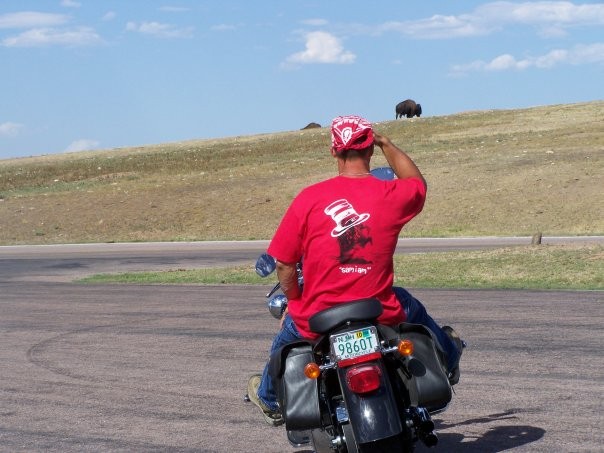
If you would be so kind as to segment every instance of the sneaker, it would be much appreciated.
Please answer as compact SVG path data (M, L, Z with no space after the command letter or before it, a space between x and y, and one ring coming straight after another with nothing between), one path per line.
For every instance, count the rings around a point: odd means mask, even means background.
M459 363L463 350L466 346L466 343L461 339L456 331L452 327L448 326L443 326L442 329L445 333L452 341L455 345L459 353L457 364L449 373L448 377L450 385L452 386L458 383L460 378L460 374Z
M269 425L275 426L279 426L283 424L284 420L280 412L271 410L262 402L258 396L258 389L260 385L261 379L261 375L254 375L250 377L248 384L248 388L247 388L249 400L261 409L265 420Z

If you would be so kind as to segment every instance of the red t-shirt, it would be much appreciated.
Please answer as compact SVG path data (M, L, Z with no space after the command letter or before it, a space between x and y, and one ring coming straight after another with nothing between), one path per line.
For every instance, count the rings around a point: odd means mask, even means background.
M379 319L382 324L393 325L404 321L405 315L392 289L394 279L393 256L401 228L422 210L425 199L426 190L422 180L414 178L386 181L370 176L362 178L350 178L338 176L305 188L295 198L285 214L268 248L268 253L283 263L303 262L304 288L301 298L289 300L288 310L301 335L314 340L319 336L309 330L308 319L314 314L339 303L370 297L379 298L385 310Z

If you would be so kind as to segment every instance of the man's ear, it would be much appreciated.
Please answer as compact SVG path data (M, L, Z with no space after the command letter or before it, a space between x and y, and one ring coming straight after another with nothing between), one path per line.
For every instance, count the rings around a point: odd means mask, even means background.
M332 149L331 147L330 151L333 157L336 158L338 157L338 155L333 147Z

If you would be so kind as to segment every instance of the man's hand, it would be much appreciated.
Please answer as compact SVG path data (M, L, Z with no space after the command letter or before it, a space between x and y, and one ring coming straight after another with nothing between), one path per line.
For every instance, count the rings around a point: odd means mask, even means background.
M288 314L288 307L286 307L282 315L280 322L280 329L284 328L283 327L284 322L287 314Z
M383 149L383 148L390 140L388 137L377 134L374 130L374 144Z
M412 177L421 179L423 182L426 186L426 182L422 174L411 158L403 151L395 145L392 142L388 137L378 134L374 132L374 144L380 147L390 166L399 179L412 178Z

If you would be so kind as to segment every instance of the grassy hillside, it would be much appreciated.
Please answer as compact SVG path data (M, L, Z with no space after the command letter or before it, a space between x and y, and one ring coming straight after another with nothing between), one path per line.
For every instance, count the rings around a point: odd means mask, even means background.
M160 241L270 238L290 200L305 185L335 175L335 164L328 151L330 145L328 128L212 140L197 140L133 148L56 155L0 161L0 245L124 241ZM412 155L425 175L430 187L424 211L405 228L404 236L529 235L539 231L547 235L604 234L604 100L589 103L537 107L528 109L469 112L446 116L408 119L378 123L374 127ZM380 154L373 165L382 165L386 162Z

